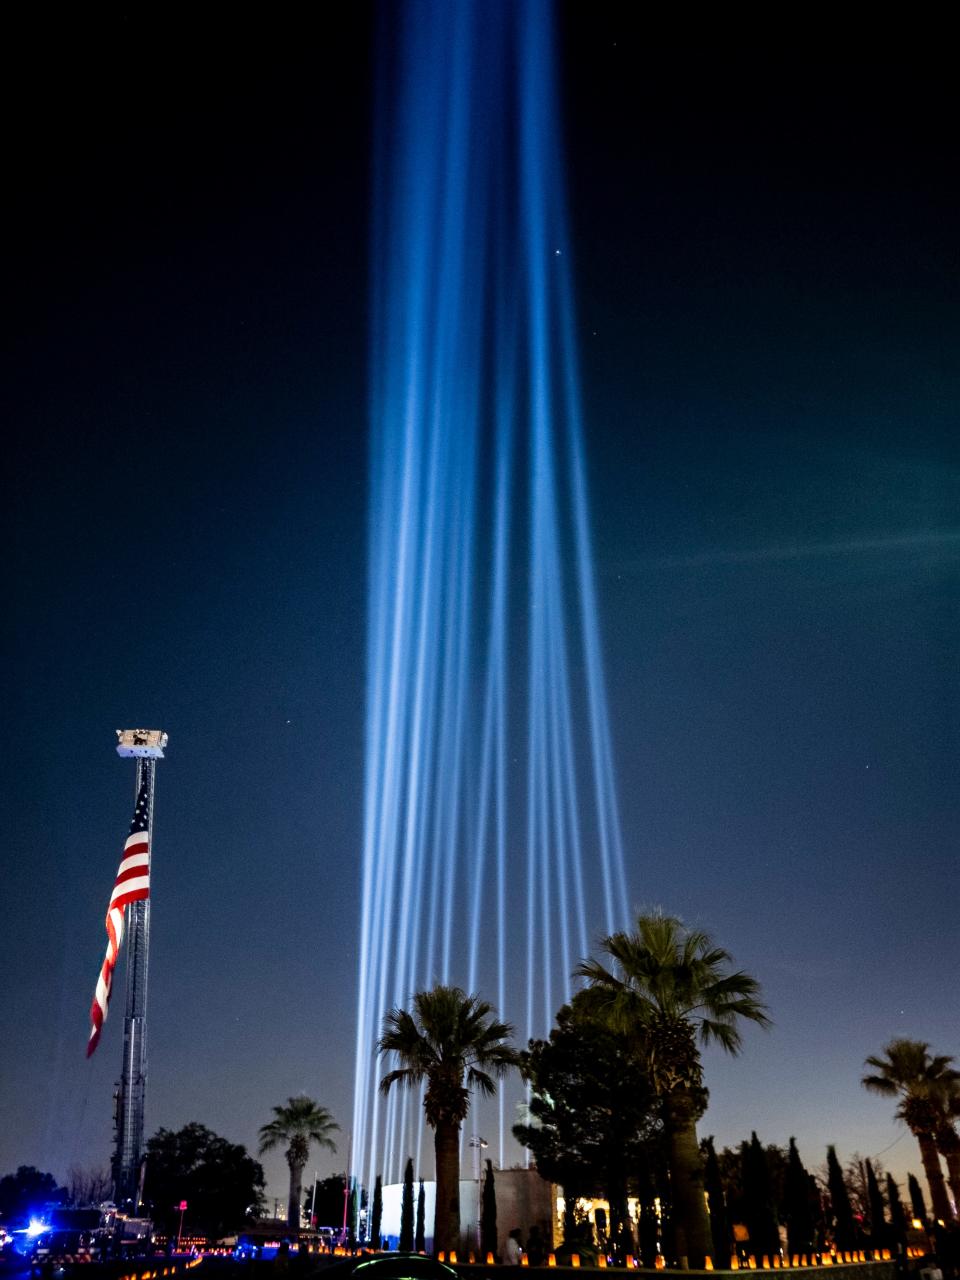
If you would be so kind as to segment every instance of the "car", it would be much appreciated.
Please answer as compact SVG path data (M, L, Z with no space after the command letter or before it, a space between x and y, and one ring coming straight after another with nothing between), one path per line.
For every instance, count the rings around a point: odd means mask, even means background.
M331 1279L351 1277L357 1280L459 1280L458 1274L452 1267L419 1253L389 1252L342 1259L337 1259L323 1269L322 1275Z

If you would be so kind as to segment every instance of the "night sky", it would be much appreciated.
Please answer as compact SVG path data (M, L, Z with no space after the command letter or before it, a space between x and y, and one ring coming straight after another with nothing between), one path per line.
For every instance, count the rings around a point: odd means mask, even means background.
M3 821L0 1168L107 1164L122 1027L120 991L93 1062L83 1061L107 901L132 810L134 768L114 755L113 729L145 724L171 733L156 798L147 1133L197 1120L251 1147L273 1104L305 1090L350 1127L362 784L365 605L367 265L375 14L360 6L323 5L304 15L105 10L36 16L8 34L14 73L6 89L7 491L6 766L0 775ZM957 821L960 318L955 78L943 32L660 28L639 7L592 2L562 5L566 133L598 587L632 906L660 906L712 931L763 984L775 1028L748 1034L741 1060L706 1057L712 1104L700 1128L724 1143L796 1139L810 1168L835 1141L842 1156L877 1154L898 1175L920 1167L913 1141L859 1084L864 1056L903 1035L960 1056ZM286 1191L282 1154L266 1161L271 1196ZM321 1175L343 1166L342 1155L317 1158Z

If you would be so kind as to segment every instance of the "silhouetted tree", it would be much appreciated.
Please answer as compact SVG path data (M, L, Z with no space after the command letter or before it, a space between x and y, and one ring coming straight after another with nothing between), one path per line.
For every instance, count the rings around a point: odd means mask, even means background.
M923 1193L918 1180L913 1173L908 1173L908 1187L913 1217L917 1219L926 1227L928 1221L928 1215Z
M788 1239L788 1251L791 1255L809 1253L815 1248L815 1230L813 1208L811 1201L810 1177L800 1158L795 1138L790 1137L783 1199Z
M264 1179L262 1166L249 1155L245 1147L231 1143L200 1124L192 1123L175 1132L162 1128L146 1143L145 1198L153 1204L152 1217L162 1232L175 1234L179 1215L174 1207L182 1198L188 1202L187 1227L217 1239L244 1226L248 1209L261 1204ZM299 1201L296 1206L299 1221Z
M375 1180L371 1212L371 1219L369 1235L369 1243L376 1249L381 1248L382 1230L382 1177L378 1173Z
M98 1206L109 1198L111 1189L111 1175L104 1167L93 1167L85 1169L75 1163L68 1170L68 1191L70 1204L76 1207Z
M712 1135L702 1142L704 1157L704 1188L707 1195L715 1266L722 1269L728 1265L731 1250L730 1232L727 1217L726 1202L721 1171Z
M416 1252L425 1252L425 1190L422 1178L419 1183L416 1217L415 1248Z
M426 1121L434 1131L436 1190L434 1229L434 1250L456 1249L460 1239L460 1202L459 1195L461 1126L469 1111L471 1089L479 1096L493 1096L497 1082L520 1063L520 1053L508 1042L514 1028L498 1020L491 1004L456 987L437 985L431 990L417 992L412 998L413 1012L394 1007L386 1014L378 1047L380 1054L391 1054L400 1065L383 1076L379 1089L386 1094L395 1086L410 1088L424 1086L423 1103Z
M68 1192L58 1184L52 1175L28 1165L20 1165L14 1174L9 1174L0 1179L0 1214L6 1226L25 1226L32 1215L38 1214L45 1204L67 1202Z
M865 1164L859 1152L855 1152L848 1161L844 1171L844 1179L850 1201L855 1223L861 1224L869 1222L869 1202L868 1185Z
M906 1214L900 1196L898 1187L892 1175L888 1173L886 1179L887 1198L890 1215L890 1226L889 1231L891 1247L905 1254L907 1238L907 1225Z
M827 1147L828 1189L830 1199L834 1241L840 1251L850 1251L856 1247L857 1235L848 1193L843 1173L837 1157L835 1147L831 1145Z
M948 1196L937 1145L937 1138L944 1121L944 1093L960 1085L960 1073L952 1066L953 1058L948 1056L931 1056L928 1043L896 1038L883 1049L883 1056L869 1056L864 1065L875 1069L860 1082L870 1091L899 1099L896 1116L903 1120L917 1139L936 1217L949 1225L955 1220Z
M414 1247L414 1171L412 1158L408 1158L404 1172L402 1188L400 1233L399 1240L399 1247L401 1251L411 1252Z
M938 1150L947 1163L948 1171L947 1179L958 1213L960 1213L960 1134L957 1127L957 1122L960 1118L960 1075L953 1073L952 1077L945 1078L937 1090L937 1099L941 1108L941 1116L936 1135Z
M744 1200L744 1218L748 1229L752 1251L759 1259L762 1254L770 1258L779 1253L780 1245L776 1200L766 1154L754 1131L749 1143L744 1142L741 1147L742 1177Z
M670 1209L668 1179L662 1141L653 1140L641 1150L634 1178L638 1203L638 1252L644 1267L654 1268L658 1254L657 1247L661 1229L665 1238L670 1226ZM658 1217L657 1206L658 1199L660 1212Z
M589 1009L613 1029L631 1035L661 1103L669 1150L675 1252L693 1268L701 1268L712 1246L710 1224L703 1193L703 1166L695 1127L708 1102L699 1046L714 1042L731 1055L738 1054L742 1045L741 1027L746 1019L764 1027L769 1023L757 981L742 971L733 971L731 957L701 930L689 929L676 918L659 914L639 915L633 933L620 932L604 938L600 946L613 963L610 969L595 959L581 963L575 972L591 985L583 993Z
M548 1040L531 1041L523 1058L524 1072L531 1085L530 1123L514 1126L514 1136L532 1151L541 1176L562 1186L569 1204L565 1216L565 1240L572 1241L578 1232L574 1207L577 1197L603 1193L610 1204L609 1236L622 1248L624 1232L629 1231L627 1208L627 1182L644 1158L644 1148L658 1128L657 1104L647 1070L634 1051L628 1034L610 1028L589 1013L582 992L560 1010Z
M876 1249L886 1247L888 1234L885 1213L885 1201L879 1186L876 1175L870 1160L866 1158L865 1165L868 1197L870 1212L870 1226L871 1242Z
M352 1189L349 1199L349 1216L348 1229L351 1242L356 1242L359 1227L361 1198L365 1204L365 1192L361 1193L361 1187L358 1179L352 1179Z
M312 1212L317 1225L329 1227L337 1226L342 1223L345 1192L345 1182L342 1173L319 1180L304 1196L304 1209L306 1213Z
M481 1213L481 1238L480 1245L483 1261L489 1252L496 1255L497 1247L497 1205L493 1166L492 1160L486 1159L486 1172L483 1187Z
M303 1170L307 1162L311 1145L315 1144L333 1152L337 1149L330 1135L340 1129L328 1111L308 1096L289 1097L287 1104L273 1107L274 1119L260 1129L259 1153L262 1154L279 1146L283 1147L290 1174L287 1223L288 1229L294 1236L299 1236Z
M820 1251L826 1243L827 1233L827 1226L825 1210L825 1199L820 1185L813 1174L808 1174L809 1201L814 1225L814 1248Z

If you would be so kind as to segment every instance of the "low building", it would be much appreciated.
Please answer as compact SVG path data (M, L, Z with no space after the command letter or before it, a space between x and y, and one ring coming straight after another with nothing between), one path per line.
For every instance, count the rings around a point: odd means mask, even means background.
M532 1226L537 1225L547 1246L552 1248L555 1238L555 1211L557 1189L547 1182L534 1169L515 1168L494 1171L497 1208L498 1254L503 1255L507 1238L512 1230L519 1229L523 1240L527 1239ZM460 1211L463 1249L465 1256L471 1251L480 1252L480 1207L482 1182L472 1179L460 1181ZM383 1185L381 1231L391 1248L398 1248L402 1201L402 1183ZM436 1189L436 1183L424 1181L426 1250L432 1252ZM414 1183L414 1223L419 1184Z

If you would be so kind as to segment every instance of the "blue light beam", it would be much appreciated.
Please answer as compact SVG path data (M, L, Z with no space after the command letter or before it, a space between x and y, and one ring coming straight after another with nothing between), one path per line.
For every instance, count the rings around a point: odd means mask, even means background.
M543 0L409 0L384 8L372 240L370 374L370 482L366 732L353 1149L354 1172L370 1186L377 1173L396 1181L408 1154L429 1170L419 1098L379 1097L374 1047L385 1011L438 981L457 983L494 999L499 1013L516 1024L519 1040L546 1033L592 931L623 927L629 915L591 552L583 421L559 134L552 5ZM502 1092L494 1114L476 1122L498 1132L501 1167L508 1102Z

